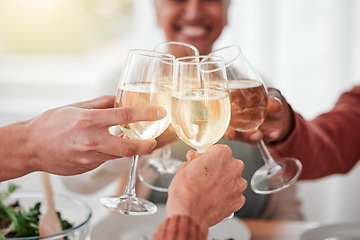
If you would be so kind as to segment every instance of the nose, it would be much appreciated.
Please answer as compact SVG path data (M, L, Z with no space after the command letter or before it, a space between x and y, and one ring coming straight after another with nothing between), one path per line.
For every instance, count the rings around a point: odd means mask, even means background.
M201 11L202 9L201 2L197 0L189 0L186 5L184 11L185 9L185 17L189 20L194 20L198 18L201 15L202 11Z

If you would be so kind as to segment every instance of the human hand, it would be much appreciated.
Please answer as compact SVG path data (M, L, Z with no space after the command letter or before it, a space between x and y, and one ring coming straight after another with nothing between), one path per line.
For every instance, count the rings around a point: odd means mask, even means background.
M247 182L241 175L244 168L243 162L233 158L231 149L225 145L214 145L201 155L192 150L187 153L188 162L185 162L180 165L174 178L169 186L168 199L166 207L168 217L176 215L187 215L194 219L206 233L208 228L216 224L232 213L240 209L246 201L243 192L247 186Z
M157 107L135 107L113 108L115 96L104 96L91 100L49 110L37 117L26 122L25 128L27 139L26 146L32 149L31 155L25 156L29 165L33 171L44 171L60 175L70 175L79 174L93 169L97 167L107 160L114 159L125 156L129 156L147 154L152 151L156 144L156 140L134 140L113 135L109 133L109 127L116 125L139 121L154 120L163 118L166 114L165 108Z
M262 137L266 144L270 142L275 143L284 141L293 129L294 119L292 110L290 106L279 90L272 88L268 88L269 96L270 96L269 101L266 118L262 125L257 129L245 132L238 132L230 128L227 131L223 137L229 140L236 140L252 144L256 144Z

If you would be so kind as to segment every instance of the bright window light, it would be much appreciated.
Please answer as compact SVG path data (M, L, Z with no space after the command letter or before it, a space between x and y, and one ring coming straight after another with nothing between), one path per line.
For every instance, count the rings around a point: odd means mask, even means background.
M125 24L124 23L131 13L132 0L50 0L0 0L0 49L3 54L75 54L82 53L88 50L102 42L106 41L121 33Z

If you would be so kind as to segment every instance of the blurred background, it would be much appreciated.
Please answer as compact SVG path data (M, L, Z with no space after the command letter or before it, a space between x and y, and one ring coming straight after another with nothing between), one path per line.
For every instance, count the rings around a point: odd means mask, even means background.
M150 49L156 44L165 40L162 31L157 27L153 0L26 0L0 0L0 126L36 116L47 109L107 94L115 94L115 85L112 93L108 92L107 79L118 77L119 70L130 48L145 48ZM311 119L321 113L330 110L341 93L360 81L360 0L231 0L229 23L214 48L232 44L239 45L249 60L264 77L268 86L279 88L292 106L307 119ZM330 222L349 221L360 221L359 195L360 169L359 163L351 172L345 175L336 175L313 181L303 181L299 183L300 188L299 195L306 220ZM89 202L95 210L93 221L105 211L98 201L100 196L114 193L114 186L110 185L96 194L86 195L78 195L67 191L57 176L52 176L55 192L75 195ZM19 179L8 181L22 185L22 190L41 190L40 178L36 172ZM8 182L0 183L0 189L6 189Z

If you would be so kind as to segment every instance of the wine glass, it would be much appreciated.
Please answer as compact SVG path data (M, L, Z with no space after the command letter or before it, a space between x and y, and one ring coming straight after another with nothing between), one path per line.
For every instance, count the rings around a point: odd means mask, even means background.
M183 57L175 59L174 87L172 93L171 102L172 106L171 111L171 122L178 137L187 144L195 149L200 153L204 153L206 149L220 140L229 125L230 119L230 103L227 84L227 79L223 59L216 56L191 56L189 57Z
M168 53L176 57L176 58L190 56L196 56L200 55L198 49L194 46L190 44L181 42L173 41L166 41L168 42L163 42L156 45L153 50L159 52Z
M171 181L175 174L179 165L183 162L177 159L171 158L171 145L169 144L163 148L162 153L160 157L155 157L148 159L138 171L138 176L141 181L148 187L154 190L162 192L167 192ZM156 45L153 50L157 52L168 53L174 55L175 57L194 56L200 55L197 48L192 45L186 43L171 41L167 42L163 42ZM167 78L172 78L172 75L163 76Z
M175 59L175 66L174 83L171 101L172 106L171 115L171 122L178 137L184 142L195 149L200 153L204 153L206 149L220 140L228 127L230 120L230 102L229 98L226 73L223 58L215 56L193 56L191 57L183 57ZM233 218L233 213L224 219Z
M216 55L224 57L226 65L231 106L231 114L230 127L237 131L245 132L253 129L257 129L264 121L267 113L268 98L269 98L267 90L261 78L249 63L238 46L232 45L212 51L210 55ZM270 154L263 140L262 139L257 143L265 163L265 165L258 169L251 178L251 186L253 191L259 194L267 194L279 191L293 184L300 175L302 168L301 162L297 159L293 158L282 158L274 160Z
M156 105L163 106L169 113L170 111L170 103L172 79L162 78L162 76L168 74L167 72L173 72L173 61L175 57L169 54L159 53L147 50L133 49L129 54L126 67L119 83L116 96L115 107L140 106ZM100 200L102 204L111 210L119 213L131 215L142 215L155 213L157 209L156 205L149 201L144 199L137 198L135 190L136 171L139 155L133 157L126 188L123 196L112 196L102 197ZM120 126L122 130L129 138L141 140L155 138L161 134L170 124L170 114L158 121L141 121Z

